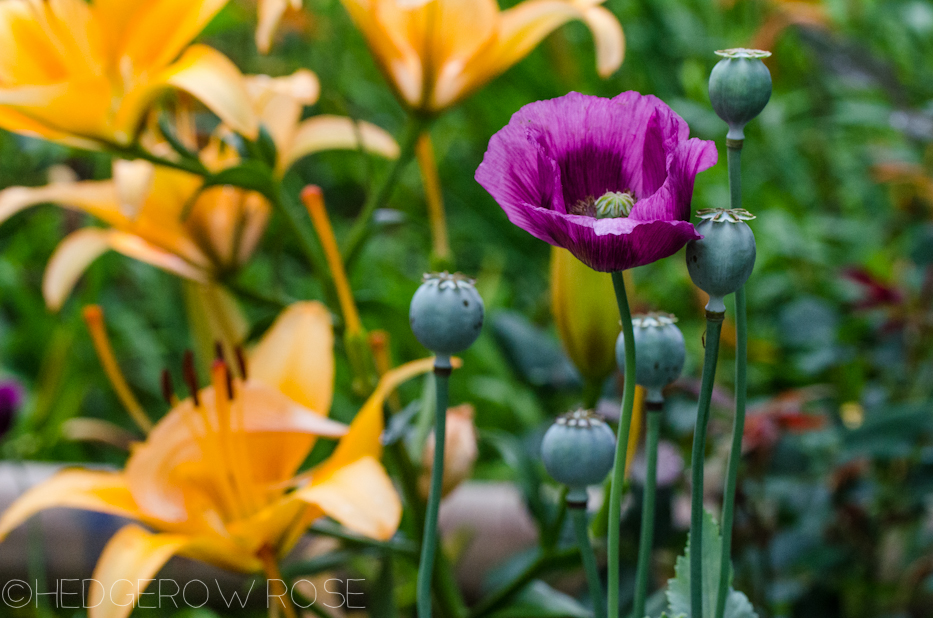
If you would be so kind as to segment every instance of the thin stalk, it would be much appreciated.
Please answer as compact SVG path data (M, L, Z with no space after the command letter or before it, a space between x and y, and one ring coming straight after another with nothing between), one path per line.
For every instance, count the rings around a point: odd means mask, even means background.
M274 203L275 208L282 214L287 226L298 242L307 259L313 275L320 277L328 283L324 287L333 295L332 287L333 283L327 279L328 270L323 256L313 242L306 228L302 224L298 214L302 209L284 183L279 183L276 193L277 198Z
M415 147L421 132L427 128L429 120L420 116L412 114L409 119L401 140L399 157L394 161L388 173L376 189L370 193L348 235L343 253L345 262L349 264L353 261L369 233L372 216L376 209L382 206L388 201L402 171L415 155Z
M735 292L736 351L735 366L735 410L731 444L724 492L722 518L722 551L720 563L720 575L716 606L715 618L723 618L731 577L731 549L738 470L741 459L746 410L747 382L747 318L745 286ZM742 141L736 140L727 140L728 166L732 208L741 208L741 172L740 161Z
M577 542L580 552L592 600L595 618L605 618L606 612L604 605L603 593L595 556L589 537L586 506L585 502L581 504L577 503L568 504L568 510L572 519Z
M702 618L702 536L704 469L706 438L719 349L720 337L724 314L706 311L707 322L704 363L693 444L691 465L692 485L690 542L690 581L691 617Z
M645 614L645 609L648 590L650 566L655 522L655 506L658 446L660 430L662 402L649 402L646 407L647 413L647 427L645 448L646 464L646 475L643 494L641 528L636 577L636 583L634 603L634 618L643 618Z
M309 527L308 532L344 541L347 545L375 549L380 551L416 557L419 549L413 542L400 540L381 541L349 532L337 525L330 523L316 523Z
M432 607L431 587L438 541L437 524L444 469L444 457L446 437L446 413L448 405L448 391L451 368L448 358L438 355L435 365L436 403L435 442L434 456L429 496L425 518L425 526L417 582L417 609L419 618L430 618Z
M608 615L614 618L619 615L620 528L621 520L621 506L630 429L635 396L635 352L634 335L630 309L628 304L623 271L611 273L621 318L625 349L624 386L620 420L617 431L617 440L610 494L608 530L608 582L607 609Z

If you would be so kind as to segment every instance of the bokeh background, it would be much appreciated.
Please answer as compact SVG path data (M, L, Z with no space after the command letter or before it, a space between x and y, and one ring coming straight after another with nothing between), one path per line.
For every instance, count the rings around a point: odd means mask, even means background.
M922 0L828 0L820 3L771 0L607 0L626 32L626 62L609 80L597 78L589 31L578 22L564 26L515 67L442 117L432 128L455 266L477 278L490 319L453 383L453 401L474 404L481 452L474 479L515 482L531 506L543 495L536 443L552 418L580 402L581 384L560 348L549 303L549 247L513 225L473 177L490 137L524 104L576 91L610 97L628 89L656 95L687 119L693 136L717 140L721 163L698 177L693 208L726 207L725 128L709 107L706 85L718 49L741 46L770 49L774 92L768 108L748 127L743 159L744 206L756 214L757 267L748 287L750 318L750 411L740 483L735 544L736 588L745 591L763 617L837 618L933 616L933 199L933 5ZM96 261L59 314L47 311L40 292L44 265L64 234L88 223L84 216L50 206L26 211L0 227L0 368L27 388L26 402L1 447L4 459L122 464L126 454L109 446L73 439L67 421L83 415L131 428L99 365L80 314L83 304L102 304L121 364L148 411L165 411L158 379L164 366L178 374L184 350L193 346L181 282L154 268L111 253ZM405 117L339 0L308 0L304 12L287 16L273 55L259 56L253 43L254 5L230 3L201 36L247 72L283 75L307 66L321 78L322 97L313 110L373 121L398 136ZM380 231L349 273L366 326L390 331L394 358L404 360L424 355L407 326L408 301L431 262L430 235L419 168L409 164L388 208L379 213ZM673 469L654 568L662 583L687 537L683 508L688 489L678 453L689 456L701 355L704 299L691 283L681 254L634 271L636 309L675 312L688 341L688 368L671 395L662 436L672 447L667 463ZM327 152L304 160L297 167L304 181L322 186L338 238L347 231L372 181L389 164L351 152ZM108 178L110 159L0 131L0 186L45 184L50 166L66 165L86 180ZM276 217L241 280L256 289L287 298L323 298L322 286L308 272L298 246ZM717 506L731 420L732 344L727 323L714 409L707 485L710 507ZM334 417L346 419L356 410L344 354L339 350ZM276 315L274 307L243 303L254 334L260 334ZM632 578L638 526L632 507L624 544ZM615 377L605 384L604 407L618 397ZM503 571L484 574L494 582Z

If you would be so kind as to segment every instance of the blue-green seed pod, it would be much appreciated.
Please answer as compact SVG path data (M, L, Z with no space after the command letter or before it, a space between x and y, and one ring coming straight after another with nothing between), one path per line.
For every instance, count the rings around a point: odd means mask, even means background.
M738 48L715 52L724 58L712 69L709 82L709 93L712 106L715 111L729 126L728 139L744 140L744 128L747 123L759 115L769 101L772 90L772 82L770 72L761 59L770 56L770 52Z
M574 490L584 489L588 486L601 483L612 468L615 450L615 437L608 425L591 411L577 410L560 416L545 434L542 443L542 457L546 470L557 481Z
M422 284L413 296L410 307L410 325L416 337L426 348L439 355L447 356L464 351L474 342L481 332L484 319L484 304L471 279L458 273L450 274L446 272L426 274Z
M633 325L636 361L636 384L646 389L649 401L661 401L660 391L679 377L683 369L686 355L684 338L680 330L676 325L676 318L672 314L652 313L633 317ZM616 346L616 354L618 367L624 372L625 356L625 346L624 337L620 334Z
M753 271L756 255L756 248L754 234L745 222L756 218L743 209L711 209L698 211L701 221L696 226L697 232L703 235L702 239L689 242L686 249L687 268L694 284L711 296L706 309L714 313L723 313L725 309L723 298L743 286Z

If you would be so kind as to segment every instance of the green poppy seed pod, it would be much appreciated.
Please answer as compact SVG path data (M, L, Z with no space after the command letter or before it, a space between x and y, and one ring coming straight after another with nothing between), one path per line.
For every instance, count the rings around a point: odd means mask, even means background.
M636 363L636 384L646 389L648 401L662 401L661 390L679 377L683 369L686 355L684 336L676 325L676 319L673 315L660 313L634 316L632 321L634 335ZM616 346L616 355L619 368L624 371L625 357L624 337L620 334Z
M449 356L466 350L480 334L484 319L484 304L471 279L458 273L450 274L446 272L426 274L421 285L413 296L410 307L410 325L417 339L427 348L438 355Z
M715 52L724 58L716 64L711 73L709 83L709 93L712 106L715 111L729 126L728 139L744 140L744 128L747 123L759 115L769 101L772 90L771 74L761 59L770 56L770 52L738 48Z
M554 479L579 493L588 486L601 483L612 468L615 450L615 435L605 422L591 411L577 410L560 416L545 434L542 443L542 457L546 470Z
M696 227L697 232L703 235L702 239L689 242L686 249L687 268L694 284L711 296L705 309L714 313L725 313L724 297L743 286L753 271L756 255L755 236L746 222L755 216L743 209L710 209L698 211L701 221Z

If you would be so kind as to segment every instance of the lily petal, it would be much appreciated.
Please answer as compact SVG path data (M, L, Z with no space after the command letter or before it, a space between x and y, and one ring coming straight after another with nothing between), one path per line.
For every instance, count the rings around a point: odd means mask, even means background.
M116 159L113 164L113 177L120 209L127 218L133 219L140 211L153 186L155 170L153 163L143 160L132 160Z
M348 433L345 425L328 419L298 404L276 390L253 379L243 383L237 382L232 418L234 437L221 443L217 432L216 395L213 386L199 391L200 410L195 408L191 399L187 399L176 406L154 427L146 442L135 450L126 465L126 474L134 497L142 509L165 521L182 522L196 515L196 508L203 502L191 503L207 494L218 495L213 483L218 477L217 468L239 465L250 472L252 480L259 485L281 485L290 479L307 456L315 436L340 437ZM238 448L237 461L217 460L231 448ZM205 413L211 420L211 429L205 425Z
M257 139L259 123L250 103L243 76L234 64L225 56L212 48L202 45L193 45L187 49L180 59L162 72L158 81L171 85L189 93L206 105L212 111L228 126L250 139Z
M259 0L258 5L258 22L255 37L256 45L260 53L267 54L271 46L271 39L285 12L289 8L296 10L301 9L301 0Z
M250 355L249 376L278 390L293 400L320 415L326 416L330 409L333 394L334 368L333 348L334 344L332 318L328 309L321 303L312 301L293 303L279 316Z
M80 277L93 261L110 249L109 231L96 228L85 228L72 233L60 242L47 265L42 286L43 296L48 307L53 311L59 311Z
M350 118L332 115L317 115L300 123L288 151L280 154L280 168L284 171L302 157L326 150L359 150L361 140L364 151L390 159L397 159L401 151L394 138L384 129L366 121L355 122Z
M125 477L120 473L72 469L68 469L60 472L48 480L31 488L8 508L0 518L0 539L5 538L9 533L38 512L53 508L70 508L94 511L133 519L153 521L141 514L127 486Z
M130 524L122 528L110 539L99 558L92 577L88 608L88 618L125 618L129 616L140 594L145 591L145 586L140 589L139 584L153 578L169 559L189 543L190 536L174 534L153 534L134 524Z
M314 483L295 492L295 498L320 507L323 512L354 532L384 541L394 534L401 520L402 508L397 492L381 464L372 456L365 456L348 465L341 467L320 483Z
M313 470L313 478L323 480L361 457L370 456L378 459L382 454L381 435L384 429L383 406L386 399L396 388L409 379L433 370L434 358L426 358L407 363L392 370L383 375L373 393L365 403L351 423L349 432L339 443L332 455ZM453 363L458 366L459 361Z
M118 205L117 195L112 181L85 181L83 182L56 182L40 187L11 187L0 191L0 224L17 213L29 207L43 203L52 202L94 215L109 223L116 218L124 219Z
M174 254L161 250L137 236L113 230L88 227L78 230L67 236L58 246L47 264L43 282L43 295L49 308L54 311L59 310L81 276L91 263L108 250L112 249L129 257L145 262L183 277L197 281L206 281L205 273Z

